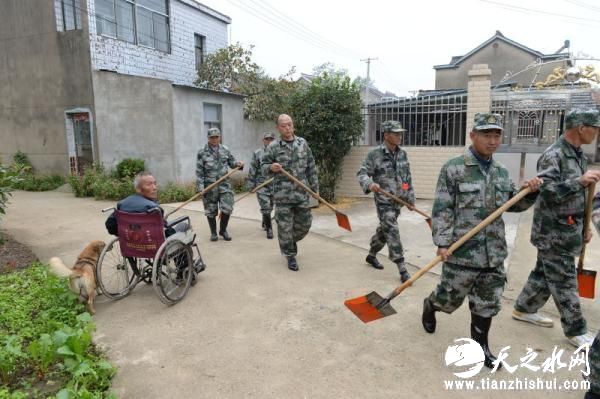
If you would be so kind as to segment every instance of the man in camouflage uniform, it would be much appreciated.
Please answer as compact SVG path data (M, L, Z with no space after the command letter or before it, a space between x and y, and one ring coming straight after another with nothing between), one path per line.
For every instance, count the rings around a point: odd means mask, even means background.
M410 204L414 204L415 198L411 177L410 167L406 152L400 148L402 133L406 131L398 121L386 121L381 124L384 135L384 144L369 152L357 174L359 183L365 195L373 191L379 224L370 242L370 250L365 262L377 269L383 269L383 265L376 259L376 255L387 243L390 260L397 264L402 283L411 278L405 266L403 248L400 238L397 219L400 214L401 205L379 192L383 190L400 197Z
M290 116L283 114L277 117L276 126L281 136L267 147L262 160L262 170L265 175L276 176L273 185L275 208L275 217L278 229L278 237L281 253L287 258L288 268L293 271L298 271L299 267L296 260L297 250L297 242L304 238L310 229L312 221L312 216L309 204L309 194L281 173L282 168L311 188L314 192L318 193L319 188L316 165L312 152L306 140L295 135L293 122Z
M206 187L228 173L228 167L233 168L238 166L243 167L243 162L237 161L226 146L220 144L221 138L221 131L217 128L210 128L208 131L208 142L203 149L198 152L197 157L196 171L197 183L197 191L200 192ZM225 241L230 241L231 237L226 230L230 216L233 210L234 197L231 185L228 180L226 180L203 196L203 201L205 213L207 217L211 232L210 241L218 241L216 223L216 219L219 209L221 210L220 228L219 233Z
M263 148L259 148L254 152L250 166L248 177L248 189L252 190L259 185L263 183L267 179L262 171L261 165L263 156L269 144L275 139L275 135L270 132L263 133ZM259 189L256 194L262 216L262 225L266 233L268 239L272 239L273 237L271 214L273 207L273 187L272 183Z
M504 223L501 216L451 254L447 252L450 245L458 240L518 192L505 167L492 158L502 139L502 122L500 114L476 114L473 129L470 133L472 144L462 155L446 162L440 171L432 213L433 225L433 242L438 248L437 254L444 260L440 282L424 303L422 322L427 333L434 333L436 325L435 311L451 313L459 307L468 295L471 314L471 337L482 346L485 357L484 365L492 369L495 359L488 346L488 336L492 319L500 310L502 294L506 280L503 262L507 255ZM520 212L533 205L538 193L534 192L528 195L508 210L512 212ZM522 185L537 191L542 180L534 177Z
M592 337L588 336L586 322L582 315L577 286L576 270L574 257L580 254L583 241L588 242L591 237L591 231L583 232L583 223L586 193L586 187L592 182L597 182L600 178L600 171L587 171L587 161L580 145L592 143L599 130L600 118L597 110L572 110L565 118L566 132L542 154L537 163L538 176L544 180L540 193L540 199L535 208L531 237L531 243L538 248L537 262L515 304L512 318L546 327L552 327L553 323L551 319L541 316L537 312L548 300L551 295L560 312L563 331L570 343L577 347L587 343L591 343Z
M600 399L600 330L596 336L590 348L588 359L590 370L589 380L590 382L590 389L585 395L584 399ZM598 233L600 234L600 193L597 193L594 198L594 205L592 215L592 221Z

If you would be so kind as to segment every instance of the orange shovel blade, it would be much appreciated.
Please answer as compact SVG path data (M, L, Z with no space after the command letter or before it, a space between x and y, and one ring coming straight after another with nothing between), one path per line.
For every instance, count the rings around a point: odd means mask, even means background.
M595 299L595 284L596 276L597 272L592 270L583 269L577 272L578 289L580 297L584 298Z
M350 223L348 216L340 212L336 212L336 215L338 226L351 232L352 231Z
M384 306L380 309L376 306L384 300L379 294L373 291L365 296L358 297L346 300L344 303L347 308L351 311L362 321L366 323L388 316L395 314L396 312L389 303Z

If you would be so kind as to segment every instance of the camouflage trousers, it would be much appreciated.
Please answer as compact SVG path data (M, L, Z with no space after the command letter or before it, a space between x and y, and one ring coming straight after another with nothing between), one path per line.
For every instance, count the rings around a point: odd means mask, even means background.
M379 225L376 230L370 241L370 247L369 254L375 256L387 243L388 247L389 255L390 260L396 263L404 260L404 256L402 243L401 243L397 219L400 214L400 209L396 207L388 205L376 205L377 213L379 221Z
M283 205L277 205L275 209L275 218L277 225L278 240L282 255L288 257L297 255L297 242L301 240L306 236L310 229L312 221L312 214L310 208L287 204Z
M600 333L599 331L594 340L589 352L588 361L589 359L590 374L588 378L590 382L590 391L596 395L600 395Z
M472 313L487 318L497 315L501 308L501 298L506 280L506 274L503 266L492 268L472 268L445 262L443 266L440 282L431 294L429 298L436 308L446 313L451 313L461 305L467 295L469 299L469 307Z
M203 198L203 203L206 217L216 217L220 208L222 213L231 214L233 210L234 198L232 190L222 185L208 192Z
M538 250L537 262L515 304L515 309L520 312L529 313L536 313L546 302L552 296L561 316L561 323L565 336L575 336L585 334L587 330L586 320L583 318L578 291L575 261L573 256L560 254L547 250L543 251Z
M270 215L273 209L273 196L271 190L263 191L262 189L257 192L257 198L261 213L265 215L268 214Z

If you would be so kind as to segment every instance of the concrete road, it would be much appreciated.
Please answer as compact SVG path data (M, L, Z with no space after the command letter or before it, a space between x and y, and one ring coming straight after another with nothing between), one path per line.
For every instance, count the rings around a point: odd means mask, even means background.
M312 232L300 243L299 272L288 272L275 240L267 240L261 230L255 198L249 198L238 203L229 229L234 241L210 242L200 203L193 203L179 214L189 214L208 268L181 303L167 308L157 298L151 286L139 285L129 297L113 303L100 296L97 301L96 339L119 370L112 387L120 398L380 398L395 396L399 398L538 398L545 394L554 398L582 398L584 391L563 389L521 390L487 390L485 386L450 390L445 384L461 380L452 373L465 369L444 364L447 348L458 338L469 337L469 312L466 303L452 315L438 315L438 331L432 335L424 333L420 321L423 299L435 286L439 277L435 274L426 275L392 303L399 314L365 325L343 306L343 300L375 290L384 296L399 283L395 266L382 256L385 271L373 270L364 263L369 237L375 229L375 214L371 200L354 203L343 210L350 215L354 231L349 234L336 227L335 216L322 209L315 210ZM504 309L492 324L491 347L496 352L509 345L507 363L518 366L530 347L539 355L531 363L540 367L556 348L564 350L561 359L567 366L552 373L519 368L512 373L505 370L491 375L486 368L474 376L476 385L483 379L488 385L537 382L537 378L562 384L566 381L581 381L580 366L568 367L574 349L564 340L553 302L545 310L556 322L555 328L540 328L510 319L513 302L534 264L535 251L528 243L530 212L508 218L511 246L508 285L503 303ZM109 240L100 209L114 203L74 198L71 194L58 192L34 193L16 192L0 227L33 249L41 260L59 254L70 264L86 243L93 239ZM404 212L399 221L409 263L422 266L434 256L428 227L417 215ZM599 326L598 305L584 299L584 311L593 330ZM588 253L590 265L598 265L600 242L596 242ZM431 202L421 201L417 204L428 211Z

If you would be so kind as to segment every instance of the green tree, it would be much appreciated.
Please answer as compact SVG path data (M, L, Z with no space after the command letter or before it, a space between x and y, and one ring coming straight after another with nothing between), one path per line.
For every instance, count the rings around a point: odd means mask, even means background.
M296 92L291 98L292 113L296 130L299 134L307 139L314 154L319 171L320 193L327 200L335 201L335 187L341 175L343 159L348 153L353 145L357 143L362 134L363 124L361 113L360 87L356 82L352 82L346 72L331 74L325 70L312 80L311 84Z
M289 97L296 89L297 83L291 80L294 69L277 78L270 78L261 67L252 60L252 52L253 46L247 49L238 43L221 49L207 56L200 70L196 84L200 87L212 90L228 92L244 95L244 113L249 119L268 120L274 120L278 114L289 112Z

